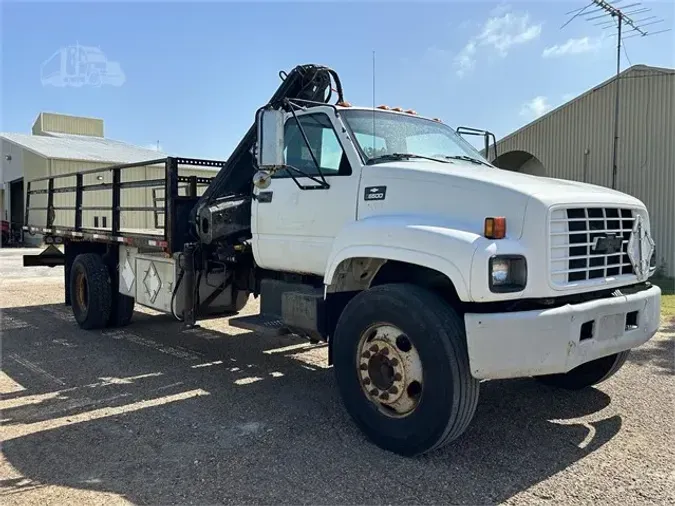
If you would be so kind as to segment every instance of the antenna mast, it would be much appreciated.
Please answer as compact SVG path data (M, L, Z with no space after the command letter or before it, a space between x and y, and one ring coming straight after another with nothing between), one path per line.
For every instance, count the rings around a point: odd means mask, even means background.
M663 19L653 20L657 16L651 16L635 20L631 16L651 11L652 9L641 7L641 2L630 3L619 7L615 6L627 0L617 0L612 3L605 0L592 0L589 4L582 8L566 13L574 15L560 28L563 28L577 17L595 14L599 15L585 18L588 21L597 20L608 16L612 19L596 23L595 26L601 26L605 29L616 27L617 31L617 54L615 88L615 98L614 131L612 153L612 188L616 190L617 176L617 158L619 142L620 83L621 59L621 53L623 38L623 29L626 28L631 35L627 38L639 36L644 37L669 31L669 29L651 32L643 27L663 22ZM587 11L592 6L597 8Z

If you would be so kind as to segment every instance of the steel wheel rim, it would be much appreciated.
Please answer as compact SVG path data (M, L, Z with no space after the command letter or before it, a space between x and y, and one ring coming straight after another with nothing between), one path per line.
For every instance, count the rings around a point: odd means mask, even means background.
M376 405L381 413L393 418L409 416L419 406L423 388L423 368L419 354L412 341L404 332L394 325L383 323L379 323L369 327L361 336L357 350L356 364L357 372L361 386L369 401Z
M87 287L86 278L83 272L78 272L76 275L75 286L76 296L79 306L86 311L88 302L88 292Z

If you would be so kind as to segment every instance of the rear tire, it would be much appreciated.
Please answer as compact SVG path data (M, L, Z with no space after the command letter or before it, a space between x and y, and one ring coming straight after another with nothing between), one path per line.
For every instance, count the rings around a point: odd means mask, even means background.
M129 324L133 315L135 303L135 298L119 293L117 293L111 308L111 313L106 326L114 328L117 327L123 327Z
M70 273L70 283L71 303L74 316L80 327L86 330L104 328L111 315L112 303L111 284L108 269L100 255L89 253L77 255L73 263Z
M547 375L535 377L537 380L550 386L571 390L578 390L598 384L606 380L618 372L627 360L630 350L629 350L597 359L579 366L566 373Z
M463 321L449 305L434 293L415 285L407 284L387 284L360 293L349 302L340 317L333 340L332 348L337 384L347 411L366 436L381 448L406 456L413 456L434 450L459 437L467 428L474 414L478 399L479 383L470 372ZM385 392L393 393L382 397ZM382 381L388 375L389 381Z

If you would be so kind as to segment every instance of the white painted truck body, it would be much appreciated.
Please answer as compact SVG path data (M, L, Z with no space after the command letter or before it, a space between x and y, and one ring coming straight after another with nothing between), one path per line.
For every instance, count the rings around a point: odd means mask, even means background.
M354 258L370 258L400 261L433 269L448 276L462 302L483 303L552 298L632 285L646 280L650 271L643 261L628 273L607 275L581 281L568 281L568 257L571 221L566 216L566 209L624 210L630 213L636 228L631 234L632 262L651 255L653 246L649 234L649 215L643 203L634 197L599 186L526 175L455 159L452 163L418 159L401 160L366 166L340 115L341 108L315 107L303 114L325 113L330 119L353 171L350 175L325 176L331 188L320 191L301 190L291 178L273 179L267 191L273 191L272 201L254 200L252 208L252 241L255 263L269 270L322 275L327 289L334 283L339 264ZM566 372L585 362L639 346L655 335L659 325L660 291L656 286L640 292L543 310L515 312L466 313L464 317L471 370L475 378L494 379ZM527 262L527 283L524 290L505 294L490 291L488 263L493 255L523 255ZM506 237L497 241L483 236L485 217L504 216L507 224ZM579 326L593 320L593 339L580 340ZM625 314L638 310L640 320L635 329L625 327ZM363 192L383 187L387 198L367 201ZM623 222L604 217L606 223Z
M491 136L490 132L464 127L456 130L411 111L355 108L345 103L338 73L324 66L304 65L280 76L283 82L270 101L256 112L256 122L226 161L165 158L165 179L127 182L120 172L144 163L96 169L113 172L111 232L82 228L81 207L74 208L74 227L56 229L48 212L45 228L27 230L46 233L54 243L68 235L63 254L51 246L40 255L24 257L24 265L65 265L65 299L81 329L120 328L130 323L135 303L173 314L188 330L195 327L198 314L233 315L242 310L251 295L260 299L260 312L230 318L229 325L258 333L261 338L292 333L315 342L326 341L338 388L346 410L368 438L384 449L408 456L430 452L460 437L471 421L479 399L480 380L533 376L552 386L578 391L607 380L625 364L630 350L651 339L659 326L660 290L648 282L654 250L648 211L640 200L603 187L507 172L492 165L458 134ZM121 212L136 209L123 206L122 189L158 185L164 188L162 236L121 233ZM180 178L177 167L186 164L222 167L200 197L197 191L198 178ZM84 185L86 172L58 177L75 177L75 187L54 186L53 176L45 189L29 190L27 196L45 194L52 210L55 193L67 190L79 195L96 185ZM328 105L333 87L338 96L338 105ZM178 182L187 183L186 196L178 195Z

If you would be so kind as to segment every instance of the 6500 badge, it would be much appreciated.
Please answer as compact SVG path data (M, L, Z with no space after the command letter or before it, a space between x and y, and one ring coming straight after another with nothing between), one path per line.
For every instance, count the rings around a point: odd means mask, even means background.
M386 186L373 186L369 187L365 187L364 196L364 200L371 201L384 200L386 196Z

